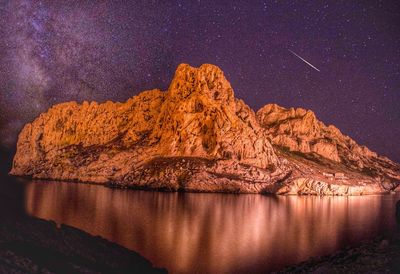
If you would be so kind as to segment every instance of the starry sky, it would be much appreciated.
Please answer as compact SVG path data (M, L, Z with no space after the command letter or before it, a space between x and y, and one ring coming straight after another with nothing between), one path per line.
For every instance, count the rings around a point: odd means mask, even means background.
M243 99L255 110L268 103L277 103L286 107L302 107L312 109L323 122L335 125L358 142L400 163L400 2L395 0L379 1L204 1L57 1L0 0L0 144L9 148L15 147L17 135L22 126L55 103L74 100L123 101L144 90L154 88L167 89L178 63L187 63L195 67L207 62L218 65L224 72L234 89L236 96ZM318 69L318 71L296 56L291 51L296 53Z

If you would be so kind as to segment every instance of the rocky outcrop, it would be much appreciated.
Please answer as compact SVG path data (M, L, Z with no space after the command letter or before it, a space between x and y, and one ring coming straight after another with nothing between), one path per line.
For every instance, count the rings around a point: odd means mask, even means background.
M390 190L398 184L393 180L383 187L381 174L348 173L352 168L353 154L342 153L334 144L310 141L329 138L320 135L314 126L319 123L311 112L299 110L298 115L304 118L294 125L286 121L295 120L296 114L286 113L283 108L266 106L256 114L241 100L236 99L232 88L218 67L206 64L196 68L181 63L168 90L164 92L157 90L145 91L123 103L106 102L102 104L85 102L81 104L72 102L55 105L31 123L26 125L20 134L11 174L63 180L74 180L101 183L115 186L172 190L253 193L293 193L338 194L372 193ZM272 146L270 139L275 145L293 147L292 151L313 152L342 165L334 168L321 164L315 168L315 162L303 157L298 159L284 150ZM333 171L343 171L354 180L345 183L342 178L331 182L321 175L322 170ZM368 154L377 155L354 143L354 150L358 149L360 158ZM307 136L309 141L296 146L296 136ZM389 166L394 179L398 180L399 171ZM325 179L327 188L320 186ZM334 184L340 185L339 190L335 190ZM383 161L381 166L393 163ZM361 190L353 191L354 187Z
M267 131L273 144L284 148L292 152L299 152L307 154L310 156L316 155L332 161L346 170L358 172L368 175L371 177L379 178L387 183L393 181L400 181L400 165L391 161L388 158L380 156L368 149L367 147L358 145L352 138L341 133L339 129L332 125L327 126L316 118L315 114L311 110L307 110L300 108L293 108L287 109L274 104L268 104L262 108L257 112L257 116L261 124Z
M381 273L385 272L390 273L400 273L399 257L400 255L400 236L398 232L388 237L378 236L371 240L365 240L356 246L349 246L332 254L318 257L312 257L305 261L295 265L288 267L277 272L281 274L286 273Z

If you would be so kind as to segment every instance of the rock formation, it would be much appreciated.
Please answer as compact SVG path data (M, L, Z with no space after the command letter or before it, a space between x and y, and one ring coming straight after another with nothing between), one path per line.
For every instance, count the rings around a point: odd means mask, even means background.
M375 178L379 178L384 184L388 184L400 181L400 165L391 161L387 158L378 155L364 146L360 146L351 138L342 134L339 129L332 125L327 126L316 118L315 114L311 110L307 110L300 108L293 108L287 109L274 104L269 104L261 108L257 113L257 117L261 124L267 131L271 139L273 144L281 147L293 152L299 152L315 158L321 157L330 160L331 164L344 168L339 173L351 171L358 172Z
M316 119L312 112L301 109L287 110L276 105L267 105L256 114L242 100L236 99L232 88L218 67L206 64L196 68L181 63L168 90L164 92L157 89L143 92L124 103L107 102L102 104L85 102L81 104L72 102L56 105L25 126L19 136L16 153L11 174L30 176L35 178L84 181L123 187L170 190L252 193L336 194L345 195L387 192L395 188L400 182L400 170L399 165L377 155L366 148L358 145L350 138L341 134L339 130L332 126L327 127Z

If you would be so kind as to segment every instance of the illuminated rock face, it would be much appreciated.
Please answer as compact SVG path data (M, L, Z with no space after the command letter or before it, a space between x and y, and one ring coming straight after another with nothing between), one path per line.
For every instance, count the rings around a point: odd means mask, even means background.
M297 151L305 153L313 152L336 162L340 162L339 152L337 146L337 141L344 143L348 143L352 141L351 139L342 135L338 129L333 126L327 127L321 122L317 120L315 115L312 111L299 108L294 108L286 109L275 104L268 104L258 111L257 115L261 125L265 127L272 138L272 142L277 145L285 147L292 151Z
M355 194L387 191L395 187L400 172L397 165L385 159L381 166L390 164L391 180L383 179L382 173L364 174L350 170L354 166L342 164L346 162L353 163L353 154L342 153L335 143L329 143L331 135L321 137L323 124L317 121L312 112L303 110L287 110L269 104L256 114L241 100L236 99L232 88L218 67L206 64L196 68L181 63L168 90L164 92L157 90L145 91L123 103L108 102L100 104L95 102L79 104L72 102L55 105L31 123L26 125L20 134L11 174L51 179L84 181L129 187L171 190L252 193L304 193L327 194ZM274 145L289 147L291 151L312 152L337 162L340 167L328 166L274 147L271 143L271 138ZM342 137L352 144L360 157L378 157L366 148L358 146L348 137L343 137L336 128L332 127L332 138ZM343 172L346 179L325 180L321 170L328 172ZM297 142L296 136L306 136L302 142ZM328 187L320 187L323 181ZM290 121L300 120L294 124ZM336 185L341 187L329 189Z
M293 152L300 152L315 158L321 157L332 161L332 165L346 169L350 171L360 172L373 177L379 177L387 184L400 181L400 165L391 161L385 157L379 156L364 146L360 146L352 139L348 136L342 134L339 129L332 125L327 126L316 118L315 114L311 110L307 110L300 108L293 108L287 109L274 104L269 104L261 108L257 113L257 117L262 125L267 131L274 145L279 146ZM347 176L334 176L343 178Z

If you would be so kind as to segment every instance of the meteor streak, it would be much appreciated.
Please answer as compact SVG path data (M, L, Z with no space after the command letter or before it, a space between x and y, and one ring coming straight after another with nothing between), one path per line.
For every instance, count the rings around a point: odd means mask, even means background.
M290 52L300 59L313 68L319 72L320 72L320 70L306 60L294 52L292 50L288 49Z

